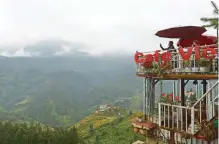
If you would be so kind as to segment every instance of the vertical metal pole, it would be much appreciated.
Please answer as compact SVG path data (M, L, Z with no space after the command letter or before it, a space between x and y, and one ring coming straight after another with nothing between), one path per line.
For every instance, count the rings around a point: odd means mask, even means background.
M203 96L207 91L207 81L205 80L203 80Z
M199 97L199 81L197 79L196 90L196 99L200 98Z
M207 97L206 108L207 120L211 120L209 119L212 118L212 108L211 101L214 88L213 90L212 88L211 92L208 93ZM211 83L212 84L211 80L208 80L208 87L207 85L208 89L206 90L208 90L212 87Z
M181 64L182 59L181 61L181 56L177 55L179 56L179 67L181 70L182 66L182 62Z
M194 134L194 123L195 125L194 120L194 107L192 107L191 110L191 133Z
M182 103L182 94L181 96L182 92L183 91L185 90L181 89L181 81L183 80L179 79L178 82L178 88L179 98Z
M196 65L195 54L193 54L193 58L194 62L193 60L194 64L194 67L196 67Z
M181 79L179 79L178 82L178 87L177 85L178 91L179 99L182 103L181 95L181 91L183 90L180 89L181 85Z
M148 100L149 95L149 91L148 87L149 87L148 83L149 79L147 77L145 84L146 82L146 88L145 86L146 91L145 96L146 94L145 98L146 96L146 109L145 120L148 112L148 104L149 98Z
M152 79L150 78L148 78L146 83L147 87L146 90L147 88L146 99L146 108L147 106L146 112L146 116L147 114L148 116L151 111L152 97Z
M179 96L179 80L176 80L176 86L175 84L176 93L175 94Z
M146 78L144 78L143 81L143 99L142 97L143 105L143 112L144 118L145 120L146 114Z
M180 82L180 91L181 101L181 105L184 106L185 106L185 86L184 79L181 79Z
M203 80L203 96L207 91L207 81L205 80ZM203 110L207 111L206 110L206 106L207 107L206 103L207 101L207 97L205 97L204 100L204 106ZM206 111L203 116L205 119L206 117Z
M150 113L153 113L154 111L155 100L154 89L154 79L151 79L150 81L151 89L150 100L149 104L150 102Z
M175 102L176 91L175 88L176 90L175 83L176 83L174 79L173 82L173 101Z
M158 103L158 112L159 124L159 128L161 125L161 105L162 104Z
M152 79L147 79L146 84L146 89L147 93L146 94L146 118L147 116L146 120L148 121L149 105L150 99L150 80ZM148 136L146 131L146 140L145 140L147 144L148 144Z
M219 29L217 27L216 31L217 29L217 43L218 41Z

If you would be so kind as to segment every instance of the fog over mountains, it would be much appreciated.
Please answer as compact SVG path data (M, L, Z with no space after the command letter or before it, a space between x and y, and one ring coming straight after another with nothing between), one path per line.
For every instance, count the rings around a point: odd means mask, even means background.
M96 56L84 51L88 48L86 45L80 44L75 44L64 41L45 40L32 44L28 44L21 48L23 51L16 49L19 47L1 47L1 55L8 54L4 56L0 56L0 119L5 119L6 114L8 119L30 118L34 120L37 120L45 124L54 125L67 125L72 124L94 111L99 104L111 103L121 98L127 98L142 95L142 79L137 77L136 76L136 67L133 55L119 54L111 54L99 56ZM167 92L171 92L172 87L170 82L165 82L163 90ZM139 102L135 107L142 108L142 102ZM157 95L160 95L160 90L156 89Z
M135 66L133 57L125 55L123 56L118 56L106 55L99 57L93 55L87 52L83 52L83 48L88 48L82 44L74 44L66 41L58 40L45 40L30 44L21 47L11 46L5 47L1 46L0 68L0 119L5 119L5 113L7 113L7 119L18 119L26 117L51 125L62 125L71 124L79 120L94 110L99 104L104 103L113 102L119 97L128 97L133 96L138 93L138 89L141 88L141 82L135 77Z
M88 55L93 56L110 55L131 55L130 53L118 52L113 51L115 52L104 53L104 54L100 52L91 50L93 47L82 43L77 43L64 40L60 39L47 39L39 41L38 41L34 43L25 44L21 45L11 44L13 45L0 45L0 55L8 57L31 57L40 56L44 57L57 56L63 56L82 55Z

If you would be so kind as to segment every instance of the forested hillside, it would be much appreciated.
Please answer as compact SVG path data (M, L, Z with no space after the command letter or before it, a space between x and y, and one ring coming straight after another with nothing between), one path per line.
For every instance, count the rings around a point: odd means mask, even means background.
M126 107L134 108L136 109L141 108L142 79L135 76L136 68L133 56L117 55L100 56L100 57L90 55L83 52L75 51L69 55L57 56L50 54L50 51L55 52L54 48L60 47L59 42L49 41L51 42L40 42L33 45L27 45L24 50L36 51L42 54L41 56L27 57L8 57L0 56L0 111L7 114L7 118L12 117L13 120L15 115L22 118L29 118L40 122L46 124L54 126L67 125L71 125L93 112L98 105L107 103L111 103L121 98L124 98L138 96L140 99L134 103L130 102L126 102ZM164 90L171 91L169 83L164 84ZM4 120L5 115L1 116L0 112L0 118ZM160 93L159 89L157 94Z
M132 57L127 56L119 57L94 57L83 55L84 56L58 57L30 57L26 58L18 57L11 58L3 57L0 58L0 111L19 115L23 117L27 117L41 122L45 124L58 126L63 125L70 125L78 121L85 116L90 114L100 103L110 103L122 97L132 97L141 94L142 88L142 83L141 78L137 78L135 74L135 65ZM169 87L167 84L165 87Z
M41 122L45 124L58 126L63 125L70 125L78 121L85 116L91 113L97 105L114 101L119 97L129 97L135 95L135 93L141 89L141 81L135 77L135 66L131 57L126 56L122 57L94 57L86 55L76 55L57 57L54 56L50 57L15 57L11 58L5 57L0 57L0 111L6 112L13 117L14 114L33 119Z
M72 129L68 130L61 128L51 128L47 126L43 127L39 124L37 123L33 123L30 125L25 124L27 123L19 124L14 124L10 122L0 122L0 138L1 144L50 144L62 144L60 143L69 144L74 144L83 143L83 141L78 135L77 131L74 126Z

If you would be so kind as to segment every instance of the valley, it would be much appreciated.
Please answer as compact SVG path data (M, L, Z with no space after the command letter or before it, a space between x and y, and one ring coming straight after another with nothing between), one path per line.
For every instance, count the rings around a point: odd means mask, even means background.
M38 124L42 127L58 128L63 127L66 133L76 127L79 137L86 143L93 143L96 141L112 144L116 141L122 144L133 142L137 140L143 140L146 138L133 133L130 121L135 115L135 113L142 110L142 80L135 76L135 66L131 56L117 56L95 57L87 55L74 55L70 56L34 57L0 57L0 120L4 122L9 122L13 124L19 124L22 128L25 122L27 125ZM120 107L121 116L114 112L103 115L97 115L95 112L99 106L104 104L108 104ZM171 92L171 81L165 83L164 88L164 92ZM93 125L93 132L90 132L90 125ZM156 91L156 95L160 95L161 91ZM130 109L134 115L129 115Z

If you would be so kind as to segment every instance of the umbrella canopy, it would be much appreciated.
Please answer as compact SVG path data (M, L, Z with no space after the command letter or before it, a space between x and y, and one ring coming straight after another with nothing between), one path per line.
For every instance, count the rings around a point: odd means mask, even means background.
M167 38L186 38L190 37L199 36L205 32L206 32L206 29L204 27L194 26L186 26L182 27L175 27L159 31L155 34L157 36Z
M194 40L197 40L200 46L201 45L208 45L215 44L217 39L217 38L216 36L212 36L203 35L194 37L188 38L182 38L178 41L177 46L187 47L192 46Z

